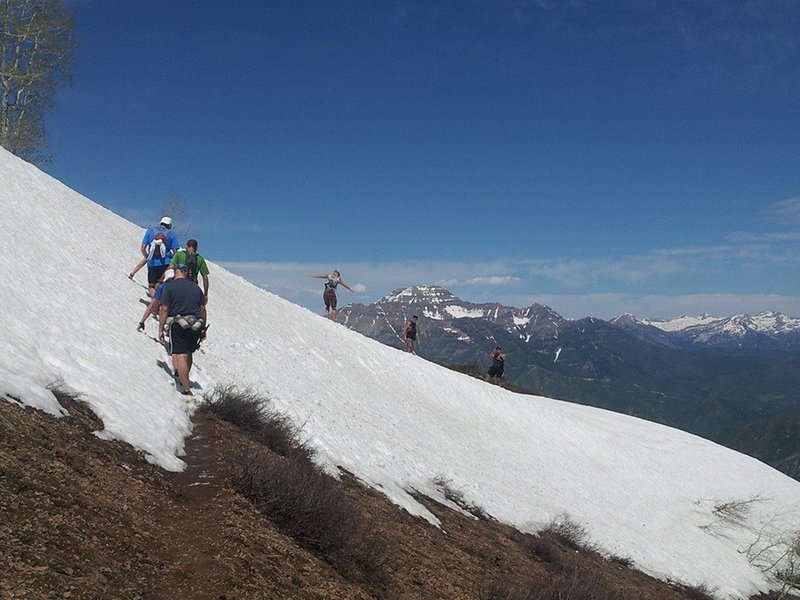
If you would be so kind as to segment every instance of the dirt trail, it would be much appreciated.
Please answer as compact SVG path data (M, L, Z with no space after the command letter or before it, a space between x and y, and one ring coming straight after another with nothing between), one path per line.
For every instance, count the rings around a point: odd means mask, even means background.
M216 464L214 448L210 437L213 431L204 413L199 413L194 420L193 433L186 441L186 471L170 475L175 489L175 510L160 515L158 526L165 545L161 551L166 567L145 596L149 600L188 598L199 600L218 600L225 597L227 586L220 584L220 574L226 569L220 568L225 535L222 526L225 520L224 506L230 503L228 493L220 484L220 474Z

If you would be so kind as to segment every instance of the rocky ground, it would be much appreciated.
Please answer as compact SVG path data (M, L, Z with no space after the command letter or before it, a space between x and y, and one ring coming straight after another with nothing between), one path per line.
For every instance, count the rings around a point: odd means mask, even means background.
M345 568L298 544L235 488L236 458L255 443L236 428L206 411L197 412L193 436L187 442L187 470L179 474L166 472L146 462L140 453L123 443L103 441L91 433L103 425L82 403L61 399L71 416L60 419L0 399L0 599L114 599L147 600L344 599L605 600L636 599L671 600L707 598L703 590L682 588L654 580L630 568L623 556L610 561L587 549L574 547L560 536L526 536L489 519L475 519L431 502L425 504L443 521L441 530L407 513L346 475L341 484L348 498L357 506L368 528L381 542L381 558L375 561L375 574Z

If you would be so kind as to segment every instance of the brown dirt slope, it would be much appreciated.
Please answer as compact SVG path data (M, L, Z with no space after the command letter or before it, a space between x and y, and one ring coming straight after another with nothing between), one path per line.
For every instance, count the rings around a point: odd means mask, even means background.
M194 434L187 442L187 470L181 474L168 473L146 462L141 454L121 442L105 442L90 433L103 426L82 404L61 398L72 416L60 419L0 399L0 599L244 600L249 599L450 599L505 600L529 599L598 600L634 599L673 600L707 597L699 590L678 589L627 568L624 560L609 561L586 549L575 549L555 538L524 535L490 520L471 518L431 502L425 503L442 521L442 530L397 508L378 493L345 476L342 484L388 552L379 565L380 576L365 578L347 574L296 544L234 489L235 458L254 443L230 425L203 411L197 414Z

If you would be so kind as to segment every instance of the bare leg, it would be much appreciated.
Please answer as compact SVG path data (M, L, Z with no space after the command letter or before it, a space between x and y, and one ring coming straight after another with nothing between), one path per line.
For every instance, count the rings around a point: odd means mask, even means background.
M149 316L157 312L159 304L156 300L152 300L147 306L143 315L140 321L140 327L143 331L144 327L144 324Z
M192 364L192 354L172 354L172 360L173 366L178 375L183 394L191 393L191 383L189 379L189 374Z

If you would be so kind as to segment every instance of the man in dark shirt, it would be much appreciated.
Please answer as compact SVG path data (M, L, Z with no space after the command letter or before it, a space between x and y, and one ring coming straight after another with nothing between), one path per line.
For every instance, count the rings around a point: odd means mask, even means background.
M192 396L189 377L193 361L193 352L197 350L205 325L201 317L201 308L203 301L203 291L186 276L188 267L184 264L177 264L175 268L174 280L163 292L159 309L159 339L165 343L165 328L169 319L169 341L168 349L171 355L173 367L178 376L183 394Z
M404 334L407 350L408 352L413 353L415 343L419 346L419 332L417 328L418 316L414 314L409 321L408 320L404 327Z
M499 385L503 386L504 363L507 355L502 350L502 348L498 345L489 355L489 357L491 364L487 373L484 379L488 382L491 377Z

